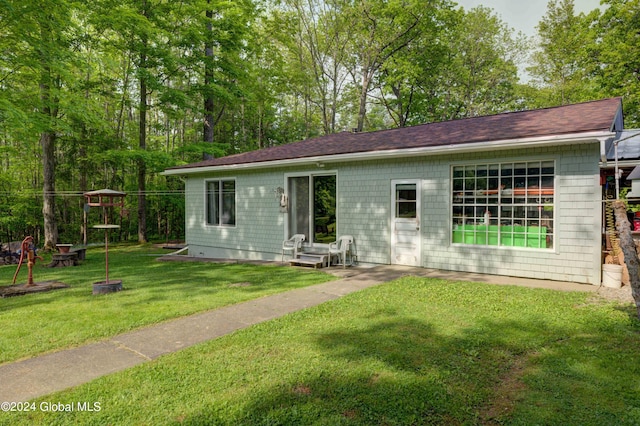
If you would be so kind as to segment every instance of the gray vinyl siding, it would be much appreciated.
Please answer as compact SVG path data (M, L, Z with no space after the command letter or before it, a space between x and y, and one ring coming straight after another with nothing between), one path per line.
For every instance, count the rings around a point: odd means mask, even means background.
M360 263L387 264L391 262L391 181L395 179L419 179L421 183L421 217L422 254L421 267L598 284L600 280L601 190L599 183L599 145L595 143L569 146L458 155L423 157L377 161L324 164L325 169L337 171L337 235L353 235L356 240ZM529 160L556 160L555 225L555 245L553 249L530 249L507 247L468 246L451 243L451 165L479 162L524 161ZM300 168L282 168L260 171L189 177L186 184L187 215L186 238L192 255L249 259L280 259L280 249L284 235L285 214L281 213L274 191L278 187L285 187L285 174L306 171ZM234 178L236 182L237 223L235 227L212 227L205 224L205 180L212 178ZM308 171L319 172L313 166Z
M194 176L187 179L185 187L186 197L186 240L189 245L189 253L194 256L251 259L275 259L280 250L284 234L283 218L274 189L283 186L282 173L227 173L220 175ZM236 179L236 226L212 226L206 224L205 211L205 181L214 178Z

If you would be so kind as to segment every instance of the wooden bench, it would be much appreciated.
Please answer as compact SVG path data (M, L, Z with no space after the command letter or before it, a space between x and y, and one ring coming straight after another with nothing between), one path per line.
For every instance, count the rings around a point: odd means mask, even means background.
M85 260L86 256L86 247L77 247L72 249L71 248L71 253L77 253L77 259L80 260Z

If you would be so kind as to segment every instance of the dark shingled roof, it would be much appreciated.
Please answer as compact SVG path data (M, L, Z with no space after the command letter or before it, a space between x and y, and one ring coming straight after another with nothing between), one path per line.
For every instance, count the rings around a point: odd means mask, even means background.
M203 167L234 165L345 154L447 146L505 140L511 140L611 130L621 107L621 97L543 109L507 113L419 125L410 127L360 133L344 132L318 137L302 141L229 156L202 161L169 169L189 169Z

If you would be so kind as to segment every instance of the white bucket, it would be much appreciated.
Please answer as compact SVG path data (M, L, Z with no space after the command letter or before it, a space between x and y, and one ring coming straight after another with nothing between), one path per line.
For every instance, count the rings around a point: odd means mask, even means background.
M605 287L616 288L620 288L622 284L621 283L623 267L621 265L611 264L602 264L602 283Z

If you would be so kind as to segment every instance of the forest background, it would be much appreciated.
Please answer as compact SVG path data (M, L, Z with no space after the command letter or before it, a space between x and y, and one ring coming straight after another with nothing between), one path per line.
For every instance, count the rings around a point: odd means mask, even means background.
M184 234L184 185L178 178L159 175L167 167L296 141L340 131L368 131L622 96L627 129L640 126L640 0L603 0L601 7L587 14L575 12L573 0L551 0L533 38L514 32L491 8L479 7L467 10L447 0L0 0L0 241L18 240L32 234L41 246L52 248L57 242L74 243L82 241L86 227L84 191L105 188L126 191L124 215L112 214L108 222L122 225L111 237L118 240L180 239ZM101 211L89 210L89 224L102 222ZM89 232L89 239L101 240L102 234Z

